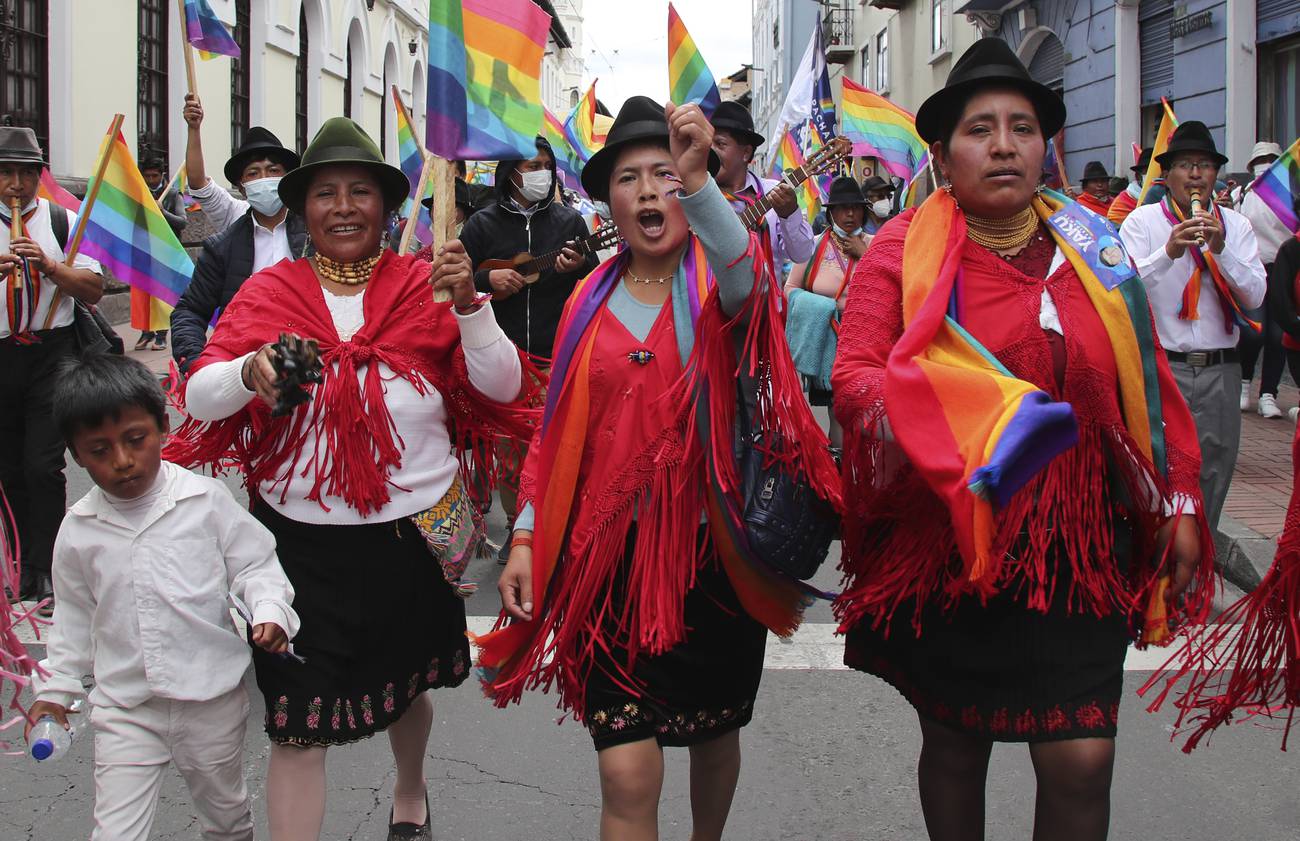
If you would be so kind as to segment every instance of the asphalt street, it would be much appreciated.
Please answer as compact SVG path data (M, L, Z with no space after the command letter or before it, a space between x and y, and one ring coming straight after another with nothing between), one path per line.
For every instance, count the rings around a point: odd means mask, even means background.
M826 607L818 605L808 616L810 645L769 642L768 661L753 723L743 731L744 765L727 837L752 841L906 841L926 839L913 775L920 739L913 711L892 688L875 678L838 668ZM435 724L425 763L437 839L596 839L599 804L594 752L584 729L559 715L554 696L532 695L517 707L501 711L486 703L472 680L458 689L435 691ZM1168 712L1148 714L1134 690L1144 682L1149 661L1132 659L1126 678L1114 790L1111 839L1300 841L1300 757L1279 751L1280 734L1257 726L1232 726L1188 757L1170 742L1172 717ZM89 837L93 790L89 732L78 735L69 756L59 764L37 766L24 756L0 756L0 841L64 841ZM393 772L386 739L377 738L331 751L325 840L381 841L385 837ZM1030 838L1035 780L1024 745L995 747L988 788L988 840ZM661 813L661 838L686 840L691 832L686 751L670 750ZM261 731L260 697L250 675L247 685L254 698L247 739L246 767L261 839L266 838L264 792L267 742ZM154 839L198 839L199 833L184 785L174 772L163 789ZM485 560L472 565L469 577L482 585L467 607L474 617L496 615L496 563ZM70 465L69 500L75 500L89 488L85 473ZM816 582L833 589L837 576L828 563ZM499 534L502 524L498 508L490 522Z

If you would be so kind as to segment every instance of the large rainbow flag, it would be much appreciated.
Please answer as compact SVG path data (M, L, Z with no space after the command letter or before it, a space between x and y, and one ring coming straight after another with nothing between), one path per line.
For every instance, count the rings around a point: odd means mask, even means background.
M544 108L544 117L545 121L543 135L552 148L559 173L563 176L565 186L586 196L581 185L580 175L583 162L573 150L565 133L564 126L560 121L548 108Z
M875 156L887 171L909 182L924 169L928 161L928 148L917 132L913 115L870 90L853 82L846 77L842 81L842 93L840 115L840 133L854 143L853 154L859 156Z
M564 123L564 133L572 149L584 165L604 144L607 133L597 128L596 96L595 89L597 80L593 80L592 84Z
M1300 195L1300 140L1296 140L1250 187L1277 216L1280 221L1292 232L1300 231L1300 221L1297 217L1294 207L1296 197Z
M1178 125L1178 121L1168 101L1162 96L1163 113L1154 144L1150 162L1144 175L1142 188L1137 201L1137 206L1142 206L1145 202L1148 191L1162 173L1162 169L1156 158L1165 152L1174 131Z
M78 217L78 225L85 229L80 249L111 271L118 279L174 306L189 283L194 269L194 264L171 229L138 169L120 129L115 136L106 137L100 155L107 155L107 163L97 191L93 180L88 186L87 195L96 194L87 211Z
M426 148L435 155L451 160L490 160L532 158L535 154L535 137L542 132L544 119L540 98L541 65L551 18L530 0L430 0Z
M224 25L211 8L207 0L184 0L186 39L198 52L201 58L209 60L219 55L224 55L238 58L241 50Z
M409 116L395 84L391 90L396 116L399 166L410 182L408 195L399 212L401 217L416 225L415 238L424 244L432 241L432 224L429 212L417 199L416 194L426 157L417 139ZM433 195L433 182L431 178L426 184L425 194L420 199Z
M710 117L722 100L714 79L703 57L671 2L668 7L668 58L670 99L675 104L698 103L706 117Z

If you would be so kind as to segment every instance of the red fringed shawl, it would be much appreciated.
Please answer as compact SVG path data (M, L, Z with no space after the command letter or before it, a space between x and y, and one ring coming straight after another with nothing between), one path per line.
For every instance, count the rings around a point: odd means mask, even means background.
M1115 609L1131 617L1136 639L1156 582L1155 532L1167 519L1163 505L1199 504L1199 447L1193 422L1161 351L1156 354L1167 449L1167 478L1160 475L1127 431L1119 401L1116 362L1104 326L1068 260L1045 280L1027 277L983 247L964 248L957 298L962 324L1017 377L1072 405L1079 427L1079 441L1031 479L995 517L994 557L1006 557L993 589L1020 592L1029 608L1046 611L1058 583L1056 564L1069 564L1069 608L1104 615ZM845 504L843 569L849 586L834 605L843 631L864 620L887 629L900 607L910 606L913 629L918 631L923 605L933 600L948 608L964 597L988 597L964 576L947 508L905 457L888 429L885 401L885 366L903 330L901 279L904 239L915 211L908 211L882 228L852 278L832 380L835 412L846 432L843 466ZM1200 513L1203 553L1196 584L1188 590L1188 615L1196 622L1208 609L1213 575L1213 544ZM1049 289L1063 326L1065 351L1063 384L1058 384L1050 343L1039 321L1042 289ZM1132 527L1134 562L1126 574L1114 561L1116 531Z
M495 476L491 442L500 435L528 440L540 414L525 405L538 389L525 357L520 395L513 404L498 404L484 397L470 384L451 303L434 303L429 286L430 264L385 251L364 294L364 327L348 341L339 340L319 282L308 260L284 261L249 278L232 300L190 373L214 362L233 360L276 340L284 330L319 342L325 379L312 389L312 399L286 417L272 418L268 407L258 399L227 419L209 423L189 419L174 433L163 455L169 460L188 467L239 465L250 489L280 487L282 496L292 475L310 476L315 481L307 498L323 505L323 496L338 496L363 515L379 510L390 500L390 475L401 463L403 444L385 404L380 362L423 394L431 383L444 398L451 442L462 447L462 462L472 460L476 469ZM305 451L306 431L318 428L317 451Z

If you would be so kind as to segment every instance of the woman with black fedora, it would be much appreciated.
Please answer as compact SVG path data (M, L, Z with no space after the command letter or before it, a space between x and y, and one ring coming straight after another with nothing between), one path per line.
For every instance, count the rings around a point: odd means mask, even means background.
M1201 486L1210 527L1216 529L1234 471L1240 439L1241 365L1237 347L1242 330L1259 331L1248 311L1263 305L1267 283L1253 228L1246 216L1212 201L1218 172L1228 159L1217 150L1209 128L1201 121L1186 121L1176 128L1165 151L1156 157L1164 178L1167 193L1161 201L1133 210L1119 231L1147 290L1153 312L1156 332L1196 423L1201 453Z
M251 277L236 294L192 370L184 392L189 417L169 447L168 459L190 465L238 462L253 496L252 512L276 535L278 556L297 594L293 605L303 621L292 658L254 656L257 679L266 703L266 731L272 743L267 789L272 841L316 839L325 812L325 750L387 730L396 768L390 837L429 837L430 821L422 765L433 713L426 689L457 686L469 676L464 601L470 590L459 579L482 530L459 475L461 457L492 476L491 443L495 435L529 436L534 415L517 401L526 397L520 354L495 322L490 304L475 292L469 264L458 241L448 242L431 263L388 251L381 242L388 218L409 193L409 183L354 122L336 117L324 123L296 168L278 183L285 206L304 217L316 249L315 257L279 263ZM283 332L318 343L323 377L304 404L283 406L278 339ZM436 303L429 287L450 293L450 303Z
M582 170L583 186L593 199L607 202L627 246L578 284L561 321L542 426L531 444L520 489L524 501L499 586L508 626L476 640L489 694L501 705L518 700L526 689L558 687L562 706L587 726L597 752L602 798L600 838L633 841L655 840L666 745L690 747L693 840L721 839L740 770L739 729L750 721L762 669L767 628L788 634L798 622L803 602L801 590L746 562L725 527L736 496L716 483L734 466L731 437L738 410L736 372L755 364L771 376L745 401L748 415L778 436L772 454L797 470L812 470L820 493L831 494L837 479L821 432L801 396L776 313L779 289L766 273L756 237L746 232L711 177L719 162L710 149L713 131L697 105L665 108L639 95L626 100L601 149ZM773 418L774 405L790 414Z
M1103 163L1099 161L1090 161L1085 164L1083 173L1080 179L1080 191L1076 200L1082 205L1097 214L1105 217L1112 199L1110 192L1110 181L1111 177Z
M846 175L833 179L825 204L832 225L819 236L811 261L794 265L785 285L785 293L791 306L787 314L786 329L795 365L807 380L810 403L815 406L831 405L830 377L836 346L836 338L848 284L857 263L866 252L872 236L865 232L864 223L869 212L867 201L855 179ZM841 445L841 428L832 416L829 433L832 446Z
M1037 781L1034 838L1098 841L1108 835L1110 789L1125 655L1129 642L1167 643L1170 624L1202 620L1209 606L1212 547L1201 515L1195 430L1160 349L1141 325L1150 323L1141 288L1111 227L1062 195L1038 188L1047 143L1067 117L1059 96L1033 80L1004 40L979 39L956 63L944 88L922 103L915 122L945 185L920 207L905 211L878 234L852 277L832 380L836 413L845 430L844 592L834 605L846 639L845 662L894 684L918 713L923 738L917 780L927 827L934 841L983 838L988 763L993 742L1027 742Z

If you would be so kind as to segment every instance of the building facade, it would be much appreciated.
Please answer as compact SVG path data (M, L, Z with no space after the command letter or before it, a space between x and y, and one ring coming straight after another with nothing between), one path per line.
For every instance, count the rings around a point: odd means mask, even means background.
M753 81L751 107L756 131L773 141L789 83L810 40L817 18L819 3L814 0L753 0ZM770 143L758 152L763 159L775 143Z
M203 144L209 170L215 174L250 125L265 125L286 145L302 150L325 119L343 114L357 121L375 138L391 161L397 162L396 119L389 91L396 85L422 137L424 127L428 0L208 0L214 12L228 25L241 48L241 59L196 60L196 86L204 106ZM0 0L0 50L4 77L14 82L0 85L0 122L33 127L46 148L55 176L76 179L90 175L102 136L114 113L124 113L123 134L137 150L165 158L174 172L183 161L186 137L182 109L187 81L177 0ZM547 104L566 105L580 78L581 59L568 26L581 30L581 0L534 0L553 17L545 62Z

